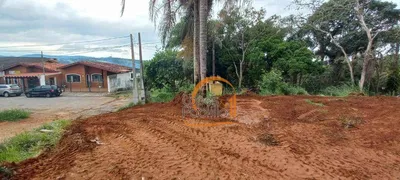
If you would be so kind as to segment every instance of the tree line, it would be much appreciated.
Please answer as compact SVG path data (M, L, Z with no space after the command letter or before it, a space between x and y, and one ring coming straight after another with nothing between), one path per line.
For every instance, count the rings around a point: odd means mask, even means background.
M294 0L291 8L303 9L308 14L294 14L284 17L276 16L266 17L266 9L255 9L248 0L226 0L217 17L212 17L210 13L215 2L211 0L150 0L150 19L157 24L164 47L158 51L153 59L146 63L145 74L148 89L167 88L173 91L178 91L182 87L186 87L201 80L208 76L217 75L227 79L240 89L249 89L264 94L320 94L335 95L336 91L358 91L371 94L397 94L399 89L400 74L399 70L400 12L395 3L377 0Z

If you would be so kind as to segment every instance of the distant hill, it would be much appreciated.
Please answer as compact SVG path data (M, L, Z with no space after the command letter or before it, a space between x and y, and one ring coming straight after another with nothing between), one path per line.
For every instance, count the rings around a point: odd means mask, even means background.
M44 57L51 58L56 58L60 63L67 64L73 63L79 61L84 61L82 60L89 61L94 61L111 63L125 66L130 67L132 67L132 60L130 59L121 58L109 57L101 57L99 58L87 56L71 56L53 55L44 55ZM39 54L30 54L21 56L19 57L41 57L41 55ZM140 62L139 60L135 60L135 64L136 68L140 68Z

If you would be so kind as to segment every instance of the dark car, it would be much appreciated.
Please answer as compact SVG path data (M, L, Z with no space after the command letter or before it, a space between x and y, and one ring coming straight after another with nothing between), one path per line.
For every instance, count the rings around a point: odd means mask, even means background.
M43 86L38 86L29 90L29 91L25 93L26 97L43 96L48 97L48 98L56 96L60 96L62 92L60 87L53 85L45 85Z

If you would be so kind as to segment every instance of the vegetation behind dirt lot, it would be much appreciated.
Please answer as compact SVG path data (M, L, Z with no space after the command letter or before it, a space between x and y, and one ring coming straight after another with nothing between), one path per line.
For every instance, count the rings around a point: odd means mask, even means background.
M206 32L201 45L197 35L193 36L194 28L201 25L193 22L193 10L186 9L194 5L185 1L169 1L165 7L171 7L149 10L155 17L162 16L163 21L153 20L158 23L164 24L160 34L165 46L163 50L157 51L151 60L145 61L144 70L145 81L147 90L160 94L161 99L171 96L161 92L178 92L179 88L186 84L195 84L206 76L217 75L227 80L239 90L245 88L263 95L300 95L304 94L338 96L346 96L353 92L363 93L367 95L398 95L400 91L400 31L398 18L400 13L397 4L389 1L360 1L358 7L353 0L333 0L323 1L295 0L292 5L300 9L310 9L309 14L293 14L289 16L267 16L266 9L253 7L251 1L230 4L229 8L223 8L217 13L221 15L207 19L207 28L200 30ZM179 18L170 14L170 11L185 14ZM194 52L202 54L206 58L199 58ZM153 1L152 8L158 7L157 1ZM169 22L176 22L173 26ZM364 28L361 24L369 26ZM197 46L202 46L201 51ZM371 35L370 29L374 29ZM156 101L161 100L153 97ZM338 22L333 24L329 22Z
M115 98L119 99L117 98L128 98L132 97L133 93L132 90L127 90L125 91L120 91L112 93L106 96L112 97Z
M64 128L70 124L70 121L66 120L58 120L44 125L32 131L28 131L13 137L1 144L0 145L0 164L6 162L19 162L28 158L36 156L44 149L53 147L58 141L61 137Z
M30 116L30 112L25 110L17 109L12 109L8 110L0 111L0 122L5 121L15 121L28 118Z

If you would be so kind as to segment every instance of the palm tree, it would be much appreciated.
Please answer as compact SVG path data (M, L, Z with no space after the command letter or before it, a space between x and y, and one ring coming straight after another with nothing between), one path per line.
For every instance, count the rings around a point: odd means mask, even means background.
M207 69L207 22L210 11L214 1L212 0L150 0L149 5L150 18L155 24L158 20L158 15L162 12L162 19L160 22L158 27L159 29L163 44L165 44L166 39L169 38L169 34L175 24L176 20L176 13L184 11L185 15L188 19L186 24L191 28L184 28L188 31L182 34L188 35L192 34L193 40L194 72L194 82L197 83L199 75L201 80L206 77ZM232 5L237 2L240 2L240 0L225 0L225 7ZM121 0L121 17L125 10L125 0ZM158 7L157 4L161 4Z
M207 27L208 11L207 13L208 7L208 0L199 0L199 19L200 23L199 30L200 35L199 38L200 47L199 51L200 57L199 55L200 61L200 74L201 80L205 79L206 78L207 68Z
M193 32L194 36L193 41L193 54L194 72L194 82L195 86L199 81L200 69L200 61L199 59L200 55L199 36L199 27L200 23L199 14L199 2L195 0L193 3L194 4L193 11L194 22L193 25Z

